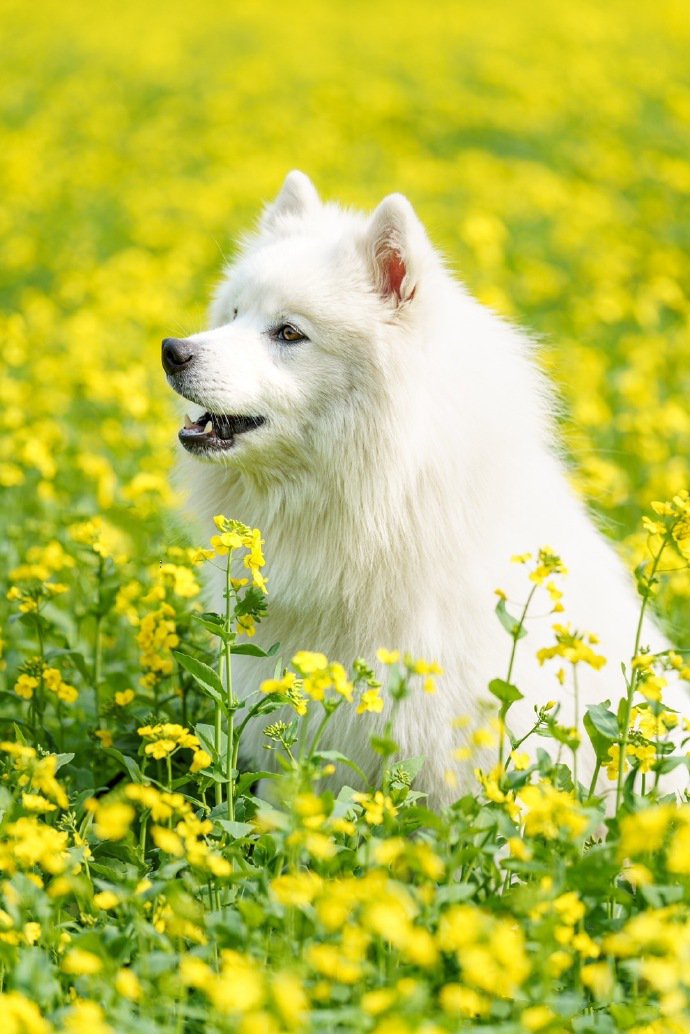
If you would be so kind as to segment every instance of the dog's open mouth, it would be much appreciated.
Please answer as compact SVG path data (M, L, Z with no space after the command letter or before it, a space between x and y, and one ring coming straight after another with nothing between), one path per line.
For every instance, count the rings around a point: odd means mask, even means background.
M178 433L179 440L188 451L195 452L210 450L226 450L232 447L237 436L259 427L265 423L265 418L260 416L246 416L215 414L207 412L194 421L186 415L185 425Z

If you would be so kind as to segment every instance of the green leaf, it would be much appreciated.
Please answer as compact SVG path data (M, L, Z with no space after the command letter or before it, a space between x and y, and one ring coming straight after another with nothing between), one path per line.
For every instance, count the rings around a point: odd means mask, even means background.
M356 773L366 785L368 780L360 767L353 761L339 751L331 750L320 750L313 756L318 760L323 760L343 764L349 767Z
M234 637L234 633L226 632L223 619L218 615L210 613L206 613L201 615L192 614L192 618L204 627L210 633L221 638L224 642L228 641Z
M113 758L129 776L132 781L138 783L144 782L144 775L134 759L124 754L115 748L112 747L102 748L105 754Z
M452 904L476 898L476 884L459 882L446 886L439 887L434 898L439 905Z
M204 749L215 759L224 759L227 755L227 736L225 731L221 729L219 748L219 752L216 751L215 740L215 731L214 726L202 723L198 723L195 727L194 732L201 742Z
M394 770L400 770L409 779L410 783L415 779L422 769L427 760L426 756L415 756L395 763Z
M617 718L609 709L610 702L607 700L599 704L588 706L583 721L585 729L594 749L598 761L604 762L609 760L609 747L619 739L619 727Z
M238 616L249 614L259 618L267 612L267 606L265 596L263 592L255 586L249 586L241 597L236 601L235 612Z
M389 737L372 736L370 742L372 749L377 753L385 757L395 754L399 748L398 743Z
M273 644L269 651L265 651L257 645L249 643L241 643L243 644L233 645L231 649L232 654L251 656L264 658L274 656L279 647L279 643Z
M181 666L192 675L195 680L207 694L225 710L226 705L224 688L217 672L208 665L194 657L174 650L173 654Z
M204 612L201 614L193 614L192 617L196 620L211 625L222 627L224 627L224 620L223 616L216 612Z
M527 632L523 625L508 612L503 598L499 598L495 611L502 625L514 640L519 640L526 636Z
M683 765L690 768L690 759L686 756L669 756L658 761L653 766L654 770L664 774L668 773L677 767Z
M265 778L276 779L276 773L265 771L259 771L257 772L246 772L241 775L237 781L236 786L236 796L240 797L245 791L250 790L253 784Z
M488 687L490 692L503 703L509 705L523 698L521 691L514 685L500 678L497 678L490 681Z
M216 819L216 824L218 825L234 839L239 839L252 834L257 834L255 826L250 823L246 823L234 821L230 821L225 819Z

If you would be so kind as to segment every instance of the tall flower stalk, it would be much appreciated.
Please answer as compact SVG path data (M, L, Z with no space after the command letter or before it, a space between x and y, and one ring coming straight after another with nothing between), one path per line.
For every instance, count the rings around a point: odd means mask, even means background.
M218 809L224 804L223 785L227 787L225 798L227 820L235 821L235 786L240 734L246 722L235 728L234 715L240 705L233 691L232 654L237 653L265 658L270 654L252 643L237 643L239 635L254 636L256 623L265 612L266 581L261 572L264 562L260 532L241 523L219 515L213 519L219 533L211 538L212 549L204 551L205 559L223 558L223 589L224 605L222 613L209 612L196 617L202 625L219 639L218 666L215 670L196 658L182 653L176 653L177 660L195 679L198 684L214 701L214 737L213 747L218 777L215 783L215 804ZM244 555L242 562L252 577L233 577L233 563L243 549Z

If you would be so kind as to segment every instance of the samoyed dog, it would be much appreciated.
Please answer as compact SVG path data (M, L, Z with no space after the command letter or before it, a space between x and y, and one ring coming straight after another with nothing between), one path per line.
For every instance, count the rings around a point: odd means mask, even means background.
M186 338L163 341L163 364L172 389L199 409L180 433L183 472L195 514L210 533L213 514L222 513L263 530L270 590L268 614L255 639L265 648L277 641L285 661L300 649L318 650L348 666L358 655L372 659L378 647L399 648L443 666L437 694L413 693L396 712L393 733L402 757L427 757L418 783L438 806L458 795L446 778L462 733L452 726L458 715L480 722L489 680L505 675L511 642L494 614L497 587L523 602L530 587L524 568L509 562L512 554L548 546L561 556L569 572L562 583L565 613L552 616L546 593L527 623L529 634L518 646L512 679L525 695L509 716L512 732L523 734L534 721L534 707L556 697L564 724L574 722L573 692L557 683L554 664L538 665L535 650L552 642L555 619L600 637L596 650L609 659L601 670L580 667L580 714L591 702L620 698L625 690L620 665L631 658L640 604L630 576L570 487L554 434L552 393L533 361L530 339L473 299L449 273L408 200L398 193L386 197L369 217L322 201L307 175L293 171L226 273L211 306L209 329ZM330 741L376 778L376 758L368 744L377 718L341 707L329 731ZM233 661L234 685L245 696L272 674L274 662L238 657ZM265 768L262 719L257 719L242 745L252 763ZM657 651L667 648L662 635L650 620L644 629L643 644ZM459 788L466 788L472 764L458 767ZM685 710L685 695L678 689L668 705ZM216 605L222 610L222 586L216 585ZM589 778L583 761L579 779Z

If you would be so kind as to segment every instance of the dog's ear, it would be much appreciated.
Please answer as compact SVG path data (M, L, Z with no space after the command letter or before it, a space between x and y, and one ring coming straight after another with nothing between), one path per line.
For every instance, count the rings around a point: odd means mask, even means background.
M386 196L369 219L365 240L367 257L377 291L385 298L393 300L397 306L413 299L417 286L420 262L427 242L426 234L409 201L404 195L397 193Z
M266 207L261 220L261 229L272 229L282 216L299 216L313 210L321 203L315 187L307 175L298 170L293 170L287 174L282 187L275 200Z

